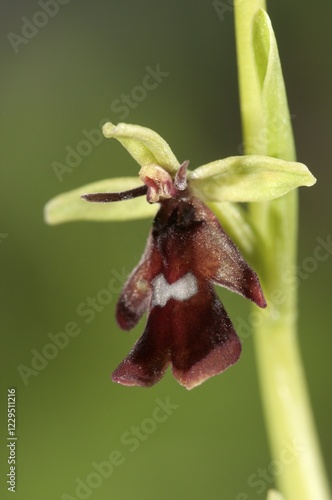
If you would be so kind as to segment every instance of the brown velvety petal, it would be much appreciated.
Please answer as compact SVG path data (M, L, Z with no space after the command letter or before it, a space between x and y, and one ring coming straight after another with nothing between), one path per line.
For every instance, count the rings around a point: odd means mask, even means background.
M159 325L159 331L154 331L154 317L150 315L145 331L141 338L137 341L129 355L120 364L112 374L112 380L123 385L132 386L139 386L150 387L159 381L162 377L169 363L170 359L167 336L162 324Z
M200 226L196 233L196 261L199 263L198 268L203 276L216 284L223 286L251 300L261 307L266 307L266 302L257 276L244 259L236 246L225 232L212 212L198 199L193 200L196 207L197 215L206 222Z
M116 307L116 318L120 327L125 330L129 330L133 328L147 309L149 305L151 294L151 280L158 271L160 267L160 257L154 246L154 242L150 233L144 253L138 265L131 273L124 286Z
M178 303L170 301L169 303L172 308L172 335L171 358L175 378L184 386L189 389L199 385L207 379L224 371L238 360L241 352L241 343L234 330L232 324L212 287L205 283L200 283L198 294L184 303L180 308Z
M113 381L126 385L135 385L149 387L160 380L170 362L173 366L173 374L180 384L190 389L200 384L207 379L224 371L238 360L241 352L241 344L223 307L211 286L201 281L198 286L198 291L188 299L182 300L170 297L164 306L157 305L153 307L150 313L145 331L128 356L115 371L112 377Z
M220 345L214 345L211 339L211 348L204 358L203 358L190 367L185 369L174 364L172 369L174 377L178 380L178 382L189 390L201 384L209 378L216 375L220 374L232 365L236 363L240 356L241 352L241 344L233 329L228 335L227 339L222 339Z

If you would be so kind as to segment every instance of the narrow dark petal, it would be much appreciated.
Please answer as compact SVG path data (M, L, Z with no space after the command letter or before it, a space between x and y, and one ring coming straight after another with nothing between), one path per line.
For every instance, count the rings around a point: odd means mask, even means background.
M137 323L148 308L151 294L151 289L149 279L147 279L149 270L146 262L142 262L130 275L122 291L116 306L116 318L119 325L123 330L131 330Z
M159 271L161 264L160 256L154 245L152 235L150 234L142 257L139 263L129 276L124 286L116 307L116 318L120 327L125 330L129 330L133 328L148 308L151 296L151 281Z
M243 275L242 283L239 288L240 292L237 290L233 290L236 291L245 297L250 299L260 307L264 309L267 305L260 283L257 275L246 263L246 268L243 268Z
M173 369L173 374L180 384L189 389L196 387L207 379L224 371L238 360L241 352L241 343L235 332L231 322L211 286L201 285L198 294L180 308L175 304L173 312L171 358Z
M166 344L167 336L157 335L152 330L152 325L150 320L142 337L137 341L129 355L120 364L112 374L112 380L123 385L132 386L140 386L149 387L155 384L162 378L169 363L169 351Z
M147 186L143 185L136 188L129 190L121 192L105 193L97 193L85 194L80 197L85 200L90 202L105 203L121 201L130 199L144 195L146 195L147 191Z
M197 232L195 245L196 255L196 259L199 264L199 271L205 278L217 284L227 288L251 300L261 307L266 307L266 302L257 276L244 259L236 246L225 232L212 212L199 200L195 200L195 204L197 208L197 212L206 223L201 225Z

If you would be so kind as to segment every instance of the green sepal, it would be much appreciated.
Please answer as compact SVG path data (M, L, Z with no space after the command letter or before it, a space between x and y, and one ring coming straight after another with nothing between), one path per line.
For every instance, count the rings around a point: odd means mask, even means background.
M168 144L160 135L148 128L136 125L121 123L114 125L108 121L103 127L103 133L106 138L117 138L142 168L149 165L157 165L164 168L168 173L173 174L179 169L179 163Z
M253 155L232 157L215 161L197 168L190 175L190 184L196 194L206 201L258 202L272 200L277 198L300 186L311 186L317 181L304 164L291 162L267 156Z

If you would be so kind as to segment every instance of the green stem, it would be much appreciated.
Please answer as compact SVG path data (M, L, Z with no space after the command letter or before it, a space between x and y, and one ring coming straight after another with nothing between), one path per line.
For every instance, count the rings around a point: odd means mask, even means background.
M259 378L272 455L276 465L276 479L279 487L286 500L326 500L331 499L320 452L299 350L296 328L297 318L297 285L295 276L297 229L297 195L294 191L274 201L262 204L250 204L250 214L254 225L264 242L264 247L257 249L261 262L260 272L268 305L267 309L261 313L256 310L251 313L253 326ZM240 96L244 140L247 154L265 154L289 160L295 159L292 133L283 134L281 139L272 145L270 140L258 141L262 129L272 123L273 116L267 114L262 102L261 87L255 64L252 40L252 20L258 9L266 7L263 0L234 0ZM280 121L280 109L274 109L275 115Z

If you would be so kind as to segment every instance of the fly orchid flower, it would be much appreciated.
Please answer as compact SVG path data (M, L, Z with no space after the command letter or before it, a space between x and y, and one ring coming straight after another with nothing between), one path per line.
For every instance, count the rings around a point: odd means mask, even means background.
M113 371L112 380L124 385L149 387L159 381L171 363L174 377L189 390L211 377L222 372L238 360L241 350L241 343L226 312L214 290L214 284L220 285L251 300L261 307L265 307L266 303L257 275L248 265L233 242L223 229L215 216L203 201L241 202L262 201L278 197L301 185L311 185L316 181L304 165L261 156L233 157L213 162L189 172L187 161L180 165L166 142L152 130L135 125L106 123L103 128L104 136L117 138L141 166L139 179L124 178L101 181L58 196L46 205L46 221L51 224L74 220L113 220L146 217L156 213L156 203L159 209L154 219L143 256L125 284L116 307L116 316L119 326L126 331L132 329L147 311L147 323L143 334L124 361ZM96 204L112 202L108 206Z

